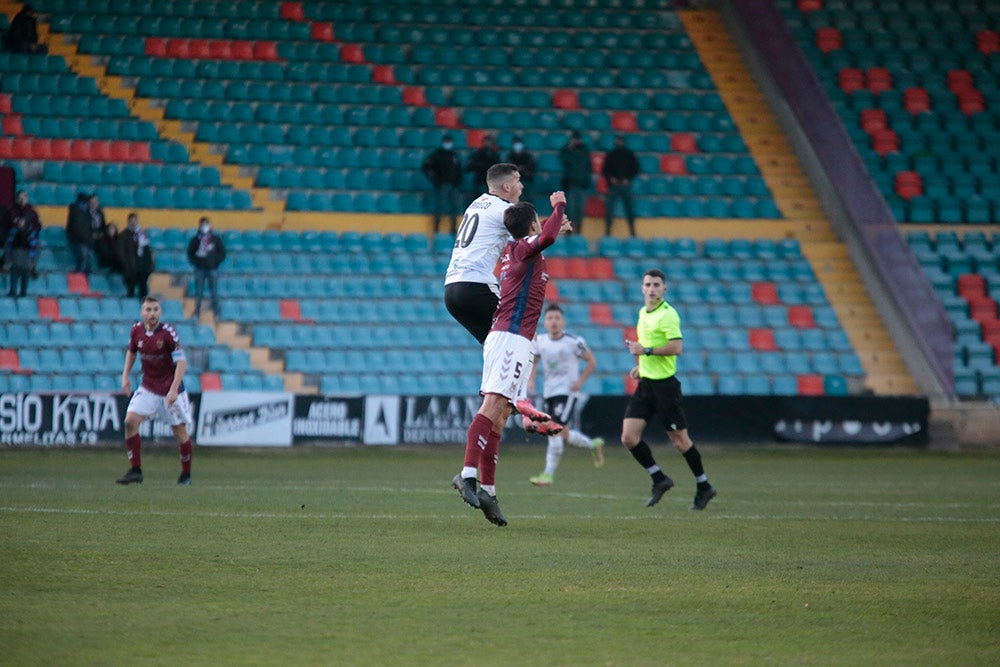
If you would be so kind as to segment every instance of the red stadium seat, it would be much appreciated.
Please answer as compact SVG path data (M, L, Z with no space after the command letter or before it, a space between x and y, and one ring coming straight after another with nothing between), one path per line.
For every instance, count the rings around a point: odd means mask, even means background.
M389 65L379 65L372 68L372 82L376 83L392 85L396 84L393 67Z
M358 44L344 44L341 49L340 56L343 62L355 64L362 64L366 62L362 47Z
M465 130L466 141L468 146L475 149L481 147L485 135L487 134L486 130L473 128Z
M247 40L233 40L231 48L232 58L240 60L254 60L254 52L253 43Z
M983 29L976 32L977 49L986 56L990 56L994 53L1000 51L1000 34L993 30Z
M981 295L986 295L986 281L983 275L970 273L959 275L956 282L957 286L957 293L964 298L974 294Z
M315 22L311 24L311 39L315 41L327 42L331 42L335 41L333 25L331 22Z
M454 109L449 107L441 107L436 109L434 113L435 119L435 124L442 127L453 129L458 127L459 125L458 115Z
M166 44L166 56L173 58L190 58L190 43L188 39L182 38L170 38Z
M14 371L16 371L20 369L19 357L16 349L1 348L0 351L0 369Z
M12 102L10 94L4 93L0 93L0 114L10 114L12 111Z
M896 174L894 178L894 189L899 196L907 200L922 195L924 191L922 179L921 175L917 172L913 171L903 171Z
M900 141L898 135L894 130L887 129L879 130L872 133L872 147L875 152L884 157L885 155L890 153L899 152L900 146Z
M678 153L699 153L696 141L693 135L685 132L672 133L670 141L671 145L671 150Z
M57 298L53 297L39 297L37 300L38 313L40 318L56 321L60 320L60 312ZM84 275L82 274L68 274L71 275Z
M13 138L9 137L0 137L0 159L11 159L13 151Z
M603 175L599 175L596 183L595 188L599 194L606 194L608 190L608 187L606 179Z
M419 87L408 86L410 87L404 87L402 93L402 100L404 104L415 106L426 106L427 104L424 89Z
M612 118L612 127L615 131L624 132L634 132L638 130L638 126L635 114L629 111L618 111L613 113Z
M149 56L158 57L166 57L167 53L167 40L160 37L147 37L145 40L145 54Z
M295 321L301 321L302 319L300 304L297 299L281 299L279 302L279 311L282 318L283 319Z
M752 297L755 302L762 305L777 305L779 302L776 286L773 282L754 282L752 285Z
M50 152L51 159L56 160L71 160L71 142L67 139L53 139L51 143Z
M111 161L110 146L110 142L106 140L92 140L90 147L90 159L96 161Z
M822 0L797 0L797 7L801 13L806 13L823 9L823 4Z
M152 162L150 145L146 142L130 142L129 147L129 161L136 162Z
M129 161L130 142L119 140L110 141L109 153L111 160L117 162L122 162Z
M788 307L788 321L790 325L800 329L817 328L812 310L808 305L794 305Z
M32 155L32 151L31 147L32 143L32 138L23 136L17 136L12 138L11 153L12 159L20 160L31 159Z
M199 382L202 392L209 391L220 391L222 387L221 379L219 374L215 372L202 372L199 376Z
M271 41L264 41L255 43L254 48L254 56L256 60L273 61L277 61L280 59L278 54L276 42Z
M776 344L773 330L768 328L754 328L749 330L749 343L752 349L762 351L774 351L778 349Z
M921 87L909 87L904 92L904 107L912 114L929 112L931 108L929 94L927 90Z
M283 19L293 21L304 21L305 19L303 5L301 2L286 2L281 3L279 16Z
M0 134L11 136L23 135L23 128L20 114L16 114L14 115L5 115L0 123Z
M603 257L592 257L587 260L588 277L592 279L605 280L612 280L617 278L614 269L613 263L609 258Z
M33 159L46 160L51 159L51 147L52 139L45 137L36 137L32 139L31 146L31 154Z
M209 41L209 58L229 60L233 58L232 47L232 42L227 39L218 39Z
M209 40L203 39L191 39L188 44L188 49L189 57L197 59L208 59L214 57L211 52L211 44Z
M552 279L559 279L568 278L569 276L568 260L566 258L555 256L546 259L547 272Z
M631 395L635 393L638 383L638 379L633 377L629 374L625 374L625 390L627 395Z
M843 40L841 32L835 27L822 27L817 30L815 41L816 45L822 53L827 53L841 49L843 44Z
M552 98L552 103L555 108L564 109L579 109L580 107L578 96L576 92L572 90L567 90L566 89L554 91Z
M799 395L814 396L818 396L825 395L823 376L816 374L809 374L805 375L801 375L797 377L797 387Z
M862 71L857 68L843 68L839 71L838 78L838 84L842 91L849 94L862 89L865 87L865 77Z
M89 279L86 273L69 273L67 276L67 283L68 289L71 293L86 294L90 293Z
M871 92L876 93L884 92L892 89L893 85L892 75L888 69L884 67L871 67L866 72L866 77L867 87Z
M888 127L888 121L886 113L883 109L876 108L862 109L861 116L861 127L870 134L873 130L884 129Z
M590 272L588 266L588 260L582 257L569 257L566 261L566 267L569 278L583 280L590 279Z
M73 160L86 161L91 161L91 144L90 140L84 139L74 139L70 141L70 155Z
M612 310L609 304L601 303L589 304L589 316L592 323L604 325L614 325L614 320Z
M660 169L663 173L675 175L682 175L688 173L686 162L682 156L671 154L660 156Z

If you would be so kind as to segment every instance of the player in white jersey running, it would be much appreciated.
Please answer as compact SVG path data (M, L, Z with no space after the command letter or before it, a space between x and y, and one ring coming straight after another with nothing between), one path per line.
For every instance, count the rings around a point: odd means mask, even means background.
M565 331L565 316L559 304L551 304L546 308L543 324L546 331L537 335L532 343L535 364L532 368L528 386L534 388L537 368L540 361L544 371L543 390L546 411L561 423L567 426L560 434L548 436L545 471L529 479L535 486L549 486L552 482L566 444L592 451L596 468L604 465L604 439L592 438L569 426L579 406L579 391L596 368L596 359L583 338ZM580 366L581 359L585 364L581 373Z
M490 331L499 299L499 284L495 269L502 250L512 238L503 224L504 212L511 206L519 202L523 187L517 165L499 162L488 169L486 178L489 190L471 203L466 210L457 232L455 243L445 277L445 304L449 313L482 345ZM550 416L534 408L525 395L517 399L517 409L523 416L525 429L530 432L557 433L563 429Z

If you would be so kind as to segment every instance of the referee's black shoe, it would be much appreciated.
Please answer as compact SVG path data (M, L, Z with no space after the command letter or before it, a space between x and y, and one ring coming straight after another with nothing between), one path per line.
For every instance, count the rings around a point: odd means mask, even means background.
M654 481L652 485L651 496L647 502L646 507L651 507L658 503L661 500L662 496L674 486L674 482L670 477L665 475L664 478L658 481Z

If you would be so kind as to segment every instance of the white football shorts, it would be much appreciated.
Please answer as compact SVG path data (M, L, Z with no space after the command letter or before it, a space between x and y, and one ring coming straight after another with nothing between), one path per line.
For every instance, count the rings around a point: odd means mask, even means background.
M496 331L489 333L484 343L483 354L484 361L480 393L484 395L490 393L502 395L512 402L527 397L528 381L534 361L530 341L522 336L508 332Z
M167 405L166 397L153 393L141 385L132 395L127 408L127 412L131 412L147 418L155 417L172 426L191 424L191 403L187 391L180 392L172 406Z

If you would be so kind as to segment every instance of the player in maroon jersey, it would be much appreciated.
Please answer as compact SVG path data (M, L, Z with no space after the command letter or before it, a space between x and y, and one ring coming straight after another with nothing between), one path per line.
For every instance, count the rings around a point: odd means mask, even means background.
M507 526L496 499L495 474L500 440L504 426L513 409L513 404L527 382L533 356L531 343L540 317L548 279L545 260L540 252L554 243L559 233L569 231L572 223L564 216L566 195L558 190L549 197L554 212L541 226L533 205L525 202L514 204L504 211L504 224L514 240L507 244L500 259L500 299L492 326L484 344L484 363L481 388L483 402L468 430L464 466L452 481L464 502L482 510L487 520L498 526ZM477 492L476 485L477 471L481 482Z
M142 383L132 396L127 408L125 420L125 442L131 467L127 473L117 480L118 484L142 483L143 479L141 465L139 425L147 418L158 417L170 424L179 447L182 471L177 481L177 485L190 485L193 446L186 426L191 420L190 400L182 382L187 365L184 351L176 331L171 325L161 322L162 308L156 297L148 296L142 301L141 320L132 326L122 377L122 392L131 393L130 373L138 355L141 362Z

